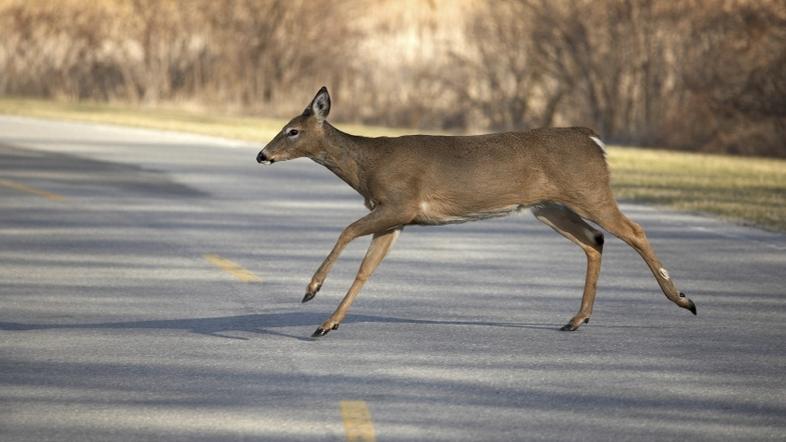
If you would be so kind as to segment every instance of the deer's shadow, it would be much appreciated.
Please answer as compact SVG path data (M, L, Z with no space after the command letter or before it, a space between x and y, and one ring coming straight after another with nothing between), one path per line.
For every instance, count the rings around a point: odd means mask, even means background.
M60 329L119 330L125 329L144 330L184 330L194 333L231 339L249 339L243 337L231 336L226 333L238 332L255 333L287 337L300 340L312 340L308 338L274 330L279 328L319 326L328 316L323 313L299 312L280 312L218 317L175 319L118 322L72 323L63 324L41 323L0 322L0 330L11 331L54 330ZM474 326L522 328L556 330L556 326L552 324L529 324L510 322L473 321L455 320L429 320L358 314L354 315L350 314L342 323L389 323L452 326Z

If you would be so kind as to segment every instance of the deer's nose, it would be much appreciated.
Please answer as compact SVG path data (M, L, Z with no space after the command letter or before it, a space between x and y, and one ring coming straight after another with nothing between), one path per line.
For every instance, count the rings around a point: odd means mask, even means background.
M266 161L269 161L268 157L265 155L264 151L260 151L257 156L257 161L258 163L262 163Z

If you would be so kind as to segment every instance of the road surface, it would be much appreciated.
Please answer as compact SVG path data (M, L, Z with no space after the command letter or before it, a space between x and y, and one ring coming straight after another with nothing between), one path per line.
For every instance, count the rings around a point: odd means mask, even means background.
M301 305L305 286L345 225L366 213L360 197L322 167L305 159L263 167L254 162L258 146L209 137L2 116L0 126L0 439L4 441L242 440L307 441L375 440L381 441L642 440L785 440L786 432L786 237L698 216L627 204L622 209L646 228L655 249L677 283L698 305L697 318L666 300L640 257L620 241L608 235L592 322L573 334L557 331L579 308L585 263L583 252L526 213L501 219L442 227L408 227L359 297L340 329L317 341L308 336L331 313L350 284L369 239L352 242L314 301Z

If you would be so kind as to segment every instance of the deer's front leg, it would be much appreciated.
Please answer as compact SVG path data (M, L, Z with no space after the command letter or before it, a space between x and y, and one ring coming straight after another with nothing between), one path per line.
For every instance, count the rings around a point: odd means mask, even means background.
M331 251L315 273L307 287L302 302L307 302L314 298L337 259L347 244L357 237L379 232L385 232L398 226L406 224L406 217L403 211L399 211L378 207L370 213L351 224L343 230L336 243Z
M366 254L361 264L356 277L352 285L334 313L314 332L313 337L318 337L323 336L331 330L337 329L355 298L365 283L384 258L401 232L401 228L375 234L373 238Z

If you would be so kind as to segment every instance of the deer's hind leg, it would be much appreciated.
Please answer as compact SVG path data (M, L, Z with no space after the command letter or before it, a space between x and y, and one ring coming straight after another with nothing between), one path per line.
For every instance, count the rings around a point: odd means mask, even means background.
M585 200L581 207L575 208L583 217L596 223L605 230L619 238L632 247L645 261L666 297L677 305L690 311L695 315L697 314L695 303L677 289L668 272L659 260L647 238L644 229L624 215L619 209L609 192L609 196L606 203L593 206L587 205Z
M583 323L588 323L591 315L596 294L597 281L599 275L604 237L602 233L588 224L577 214L561 204L542 204L534 207L532 211L536 218L579 246L585 252L587 259L587 269L580 311L560 330L567 331L577 330Z

